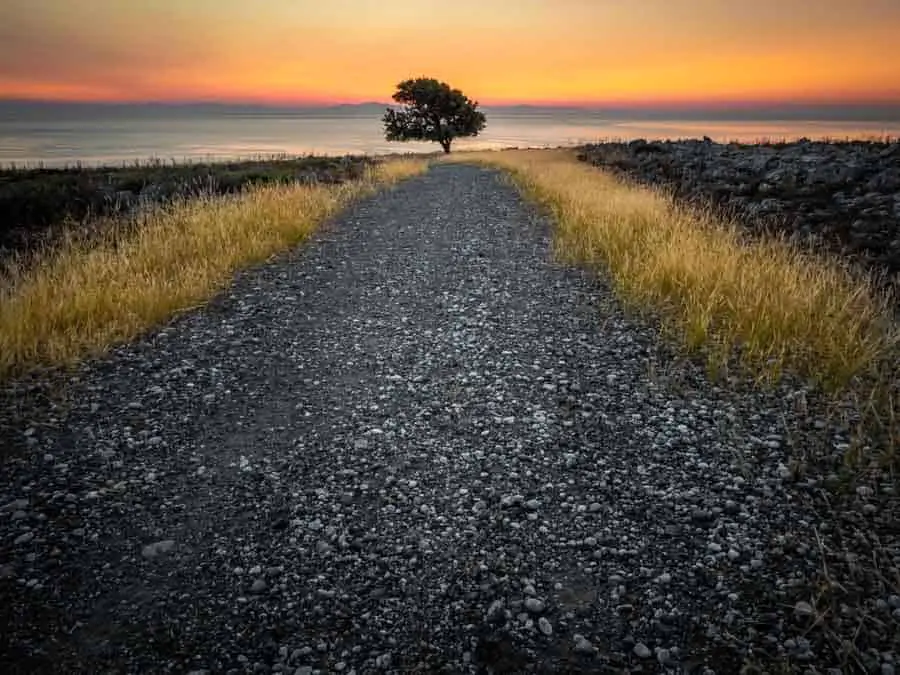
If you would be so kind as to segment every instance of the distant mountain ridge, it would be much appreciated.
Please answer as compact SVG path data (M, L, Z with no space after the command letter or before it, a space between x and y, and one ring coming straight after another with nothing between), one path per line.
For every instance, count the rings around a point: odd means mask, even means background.
M783 103L768 105L735 103L728 105L690 106L556 106L523 104L509 105L481 105L486 114L511 116L590 117L596 119L623 120L714 120L770 121L783 120L900 122L900 103L866 104L799 104ZM179 116L274 116L345 116L360 117L379 116L393 103L376 101L319 105L273 105L202 102L171 103L167 102L132 103L56 102L29 100L0 99L0 120L33 119L79 119L99 117L132 118Z

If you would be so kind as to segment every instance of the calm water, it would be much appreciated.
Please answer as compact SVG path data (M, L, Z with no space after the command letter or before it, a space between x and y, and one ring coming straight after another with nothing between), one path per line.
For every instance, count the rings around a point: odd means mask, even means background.
M340 112L222 112L121 110L72 110L41 110L36 113L6 112L0 116L0 164L60 166L77 162L88 164L116 164L154 158L168 160L244 158L277 154L379 154L395 152L434 152L439 146L425 143L386 143L381 135L380 110ZM545 111L538 113L488 112L488 125L483 135L473 139L459 139L454 148L553 147L616 139L671 139L708 136L719 141L754 141L763 139L900 137L900 121L834 121L646 120L610 119L597 112L561 113Z

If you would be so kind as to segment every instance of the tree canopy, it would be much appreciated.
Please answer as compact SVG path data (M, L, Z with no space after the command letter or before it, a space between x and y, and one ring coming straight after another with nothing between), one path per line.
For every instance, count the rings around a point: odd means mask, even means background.
M397 91L392 95L393 100L401 105L400 110L388 109L383 117L386 141L401 141L420 140L438 142L446 153L450 152L451 143L456 137L477 136L486 126L486 116L477 109L478 103L471 100L459 90L451 88L448 84L434 79L425 77L405 80L397 85Z

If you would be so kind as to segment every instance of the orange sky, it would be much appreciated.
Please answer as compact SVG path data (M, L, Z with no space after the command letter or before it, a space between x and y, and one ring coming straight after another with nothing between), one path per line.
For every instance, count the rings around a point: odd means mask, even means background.
M0 7L0 97L130 101L213 100L275 103L387 101L399 79L422 74L444 79L484 104L531 102L621 104L667 102L771 101L900 101L900 0L429 0L2 0Z

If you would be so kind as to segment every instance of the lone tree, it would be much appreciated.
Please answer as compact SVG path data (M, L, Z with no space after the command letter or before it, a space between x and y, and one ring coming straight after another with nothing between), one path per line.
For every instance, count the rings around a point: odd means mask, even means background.
M440 143L445 153L449 153L452 141L457 137L476 136L486 125L485 115L477 110L478 103L470 100L459 89L453 89L447 84L431 78L408 79L398 84L392 99L403 106L398 110L388 109L383 118L386 141L424 140Z

